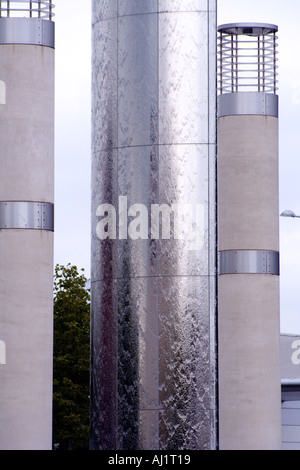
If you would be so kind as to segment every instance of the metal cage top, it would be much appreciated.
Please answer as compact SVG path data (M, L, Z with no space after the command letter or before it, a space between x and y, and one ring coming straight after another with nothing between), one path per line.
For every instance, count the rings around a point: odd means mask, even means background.
M246 35L259 36L267 34L278 31L278 26L273 24L257 23L232 23L230 24L226 24L218 26L218 32L222 32L227 34Z
M277 88L277 62L278 58L277 43L277 35L278 27L272 24L254 23L235 23L218 26L218 63L219 67L218 74L218 90L220 94L248 91L269 93L276 94Z
M0 0L0 18L6 18L10 17L19 18L23 17L28 18L39 18L47 20L51 20L54 16L54 5L51 0L20 0L6 1Z

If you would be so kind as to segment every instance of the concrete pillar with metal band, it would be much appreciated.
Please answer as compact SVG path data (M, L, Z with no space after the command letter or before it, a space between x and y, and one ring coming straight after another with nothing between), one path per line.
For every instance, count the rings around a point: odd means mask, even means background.
M219 81L218 114L218 233L219 268L218 293L219 382L219 429L220 449L279 449L281 444L280 377L280 360L279 347L280 339L279 316L279 220L278 187L278 107L276 62L277 58L276 39L277 27L273 25L241 23L219 26Z
M48 450L52 448L52 379L53 345L53 266L54 204L54 40L53 5L48 1L22 1L0 2L0 174L0 338L1 343L0 370L0 450Z

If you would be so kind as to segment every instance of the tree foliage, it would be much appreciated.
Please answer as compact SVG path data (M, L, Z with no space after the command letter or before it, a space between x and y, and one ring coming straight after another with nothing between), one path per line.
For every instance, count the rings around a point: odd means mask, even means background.
M72 450L88 449L89 445L89 378L90 356L90 293L86 286L87 280L83 273L83 269L79 272L76 266L70 264L66 266L56 265L54 280L54 351L53 374L53 443L60 448L65 448L67 442L72 442Z

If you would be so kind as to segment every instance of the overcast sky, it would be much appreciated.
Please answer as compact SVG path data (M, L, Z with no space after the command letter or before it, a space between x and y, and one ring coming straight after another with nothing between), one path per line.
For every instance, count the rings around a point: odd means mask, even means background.
M55 263L64 264L69 262L85 269L88 278L90 274L90 164L91 160L90 117L91 49L91 24L90 0L84 2L77 0L57 0L55 10L56 38L56 192ZM298 146L300 115L300 69L298 24L300 16L300 0L285 2L277 0L218 0L218 24L237 22L264 22L279 25L279 85L280 107L280 212L288 208L300 215L300 159ZM281 333L300 334L300 219L285 219L280 217L281 256Z
M91 104L90 99L91 67L91 20L90 1L68 0L57 0L55 10L56 36L56 117L55 158L56 171L55 180L55 263L64 264L71 263L85 269L88 277L90 272L90 167L91 161L90 114Z

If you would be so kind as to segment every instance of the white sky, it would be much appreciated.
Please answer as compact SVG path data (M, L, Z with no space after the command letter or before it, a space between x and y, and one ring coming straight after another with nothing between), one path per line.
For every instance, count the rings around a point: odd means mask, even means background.
M90 119L91 47L91 21L90 0L84 2L77 0L57 0L55 10L56 38L56 180L55 263L64 264L70 262L86 269L86 276L90 276L90 166L91 158ZM218 0L218 24L238 22L264 22L279 25L279 85L280 107L280 212L288 208L300 215L300 159L298 155L298 134L300 119L300 71L298 25L300 14L300 0L285 2L277 0ZM281 256L281 333L300 334L300 277L298 273L300 266L300 219L280 218Z
M56 114L55 163L56 167L55 184L55 263L64 264L71 263L85 269L88 278L90 274L90 170L91 158L90 115L91 103L90 94L91 72L91 16L90 1L68 0L55 0L56 46Z

